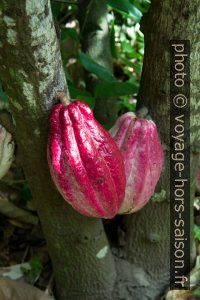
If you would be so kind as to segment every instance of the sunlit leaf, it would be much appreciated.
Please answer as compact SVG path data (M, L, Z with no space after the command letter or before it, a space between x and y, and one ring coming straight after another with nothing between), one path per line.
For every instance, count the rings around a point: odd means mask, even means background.
M128 0L137 7L142 13L146 13L148 11L151 1L149 0L141 0L143 1L139 0Z
M195 239L200 241L200 227L196 225L194 225L194 237Z
M133 18L136 22L139 22L142 16L142 14L140 10L135 6L132 4L127 0L107 0L107 4L111 6L112 8L116 9L120 12L126 13L129 17Z
M129 111L135 112L136 110L136 102L133 102L132 99L131 100L129 96L125 96L121 97L121 98L119 102L119 109L121 109L125 108Z
M33 284L37 281L39 277L42 270L42 264L39 258L38 257L34 257L34 258L30 260L29 265L30 265L30 269L24 269L22 266L22 270L26 279L27 282Z

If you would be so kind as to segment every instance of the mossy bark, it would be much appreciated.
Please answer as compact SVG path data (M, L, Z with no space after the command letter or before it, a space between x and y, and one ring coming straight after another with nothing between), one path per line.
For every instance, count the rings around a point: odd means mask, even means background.
M54 98L57 91L67 91L65 77L63 72L59 46L56 35L49 0L29 0L11 1L2 0L0 6L0 79L10 99L10 107L15 122L16 138L27 180L28 179L45 236L52 261L57 290L57 299L66 300L83 299L111 299L111 293L115 277L115 270L107 239L105 235L101 220L83 217L74 211L63 199L59 194L51 180L46 158L46 148L48 129L48 120L49 112L55 102Z

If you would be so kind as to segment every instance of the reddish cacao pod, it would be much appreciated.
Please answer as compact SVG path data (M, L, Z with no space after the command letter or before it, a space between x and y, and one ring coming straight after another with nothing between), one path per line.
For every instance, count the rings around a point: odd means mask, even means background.
M48 156L48 162L52 178L58 189L66 201L73 206L75 210L84 215L92 217L111 218L116 215L123 201L125 189L125 173L123 161L120 151L111 136L94 118L92 111L86 104L78 100L76 100L67 106L60 104L55 105L52 110L50 117L50 133L47 152Z
M125 198L118 214L137 212L140 209L147 203L154 192L155 187L161 174L163 161L163 151L155 123L149 120L136 118L132 111L121 116L113 127L110 132L119 148L123 157L125 166L126 182Z

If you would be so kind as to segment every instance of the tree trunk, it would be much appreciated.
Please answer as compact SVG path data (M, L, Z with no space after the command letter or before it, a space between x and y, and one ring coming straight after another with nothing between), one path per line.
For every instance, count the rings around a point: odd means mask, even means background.
M3 0L0 4L0 74L1 80L10 100L10 107L15 121L17 145L21 154L23 166L32 191L52 261L57 288L57 299L81 300L110 299L115 277L115 270L107 239L105 235L101 220L84 217L74 211L60 196L51 180L46 158L46 147L48 127L48 116L54 102L54 98L57 91L67 91L62 65L59 47L51 14L50 4L49 0L31 0L9 1Z
M169 227L170 223L169 202L169 146L170 133L169 129L170 103L169 79L170 71L170 55L169 40L178 39L191 39L191 147L191 227L193 230L193 212L192 207L194 196L195 152L199 150L199 138L198 133L200 124L198 115L200 104L197 100L197 96L200 61L200 45L198 41L198 33L200 25L196 17L200 9L200 1L180 1L166 0L164 1L153 1L148 15L144 17L142 29L145 36L145 53L143 70L140 88L138 108L145 106L148 108L150 114L157 124L165 150L165 160L163 172L158 186L156 190L159 194L157 200L162 202L156 203L154 197L148 205L138 213L123 217L122 226L120 236L124 241L122 248L123 253L122 257L128 260L139 275L128 284L130 299L139 299L143 300L148 299L160 299L164 290L169 284L169 265L170 235ZM194 249L191 248L191 261L194 261Z
M81 36L81 42L83 51L87 53L97 63L111 71L113 71L111 50L110 43L110 36L108 24L107 19L108 10L107 9L107 5L105 0L81 0L79 6L79 17ZM94 114L98 121L107 126L108 128L112 126L115 121L117 117L117 111L118 111L116 99L112 98L97 98L94 110ZM88 90L93 93L95 89L95 87L99 81L94 75L87 73L86 81Z

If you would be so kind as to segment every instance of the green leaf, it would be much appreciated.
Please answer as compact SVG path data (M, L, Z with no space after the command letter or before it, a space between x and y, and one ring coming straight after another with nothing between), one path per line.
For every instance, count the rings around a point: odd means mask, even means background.
M125 108L129 110L127 111L130 111L135 112L136 110L136 103L131 102L133 103L131 103L130 98L129 96L123 96L119 102L119 108L120 110Z
M4 102L8 102L8 98L6 94L4 93L1 83L0 84L0 101Z
M134 65L134 69L137 74L141 74L142 72L143 63L141 62L139 62Z
M127 95L131 95L137 93L138 89L137 85L126 82L115 82L109 83L105 82L97 85L95 92L95 97L114 97Z
M89 97L92 97L90 93L84 90L79 89L74 86L73 83L72 84L69 80L68 82L68 86L70 97L73 99L78 98L78 95Z
M38 257L34 257L29 263L31 268L29 269L25 269L22 267L21 269L24 274L25 277L28 283L33 284L37 281L39 277L43 267L41 262L39 258Z
M130 0L130 2L136 6L142 13L146 13L148 10L151 3L151 1L149 0L141 0L143 1L139 0Z
M24 205L29 201L33 200L32 199L32 195L29 185L26 183L25 183L22 188L21 191L21 200Z
M111 31L110 35L111 39L111 49L112 57L117 59L118 55L117 56L117 51L115 41L115 32L114 21L113 19L111 26Z
M121 61L127 66L133 68L134 68L135 64L135 63L132 62L128 59L124 57L121 57Z
M78 89L75 87L74 86L72 83L68 82L68 85L69 93L72 99L78 99L83 101L88 104L91 109L93 109L95 105L95 99L91 94L86 91Z
M134 53L134 49L130 42L127 40L126 41L122 41L121 44L123 51L129 53Z
M101 79L105 81L115 81L116 79L110 71L104 67L100 65L90 58L90 56L84 53L80 52L79 55L79 59L81 63L85 68L88 71L95 74L96 75Z
M194 290L193 294L198 296L199 294L200 296L200 288L196 288L198 289Z
M135 6L132 4L127 0L107 0L107 4L113 8L119 11L119 12L126 13L129 17L133 18L136 22L139 22L142 16L142 14L140 10Z
M87 97L82 95L78 95L78 97L77 98L81 100L87 104L88 104L88 105L92 110L94 108L95 104L95 98L93 97Z
M79 42L79 36L75 29L71 28L64 28L63 30L62 28L61 35L61 39L62 41L66 40L70 37L71 38L78 42Z
M52 13L55 18L58 18L62 7L62 3L57 2L57 3L51 1L51 7Z
M200 242L200 227L196 225L194 225L194 236L195 240L199 240Z

